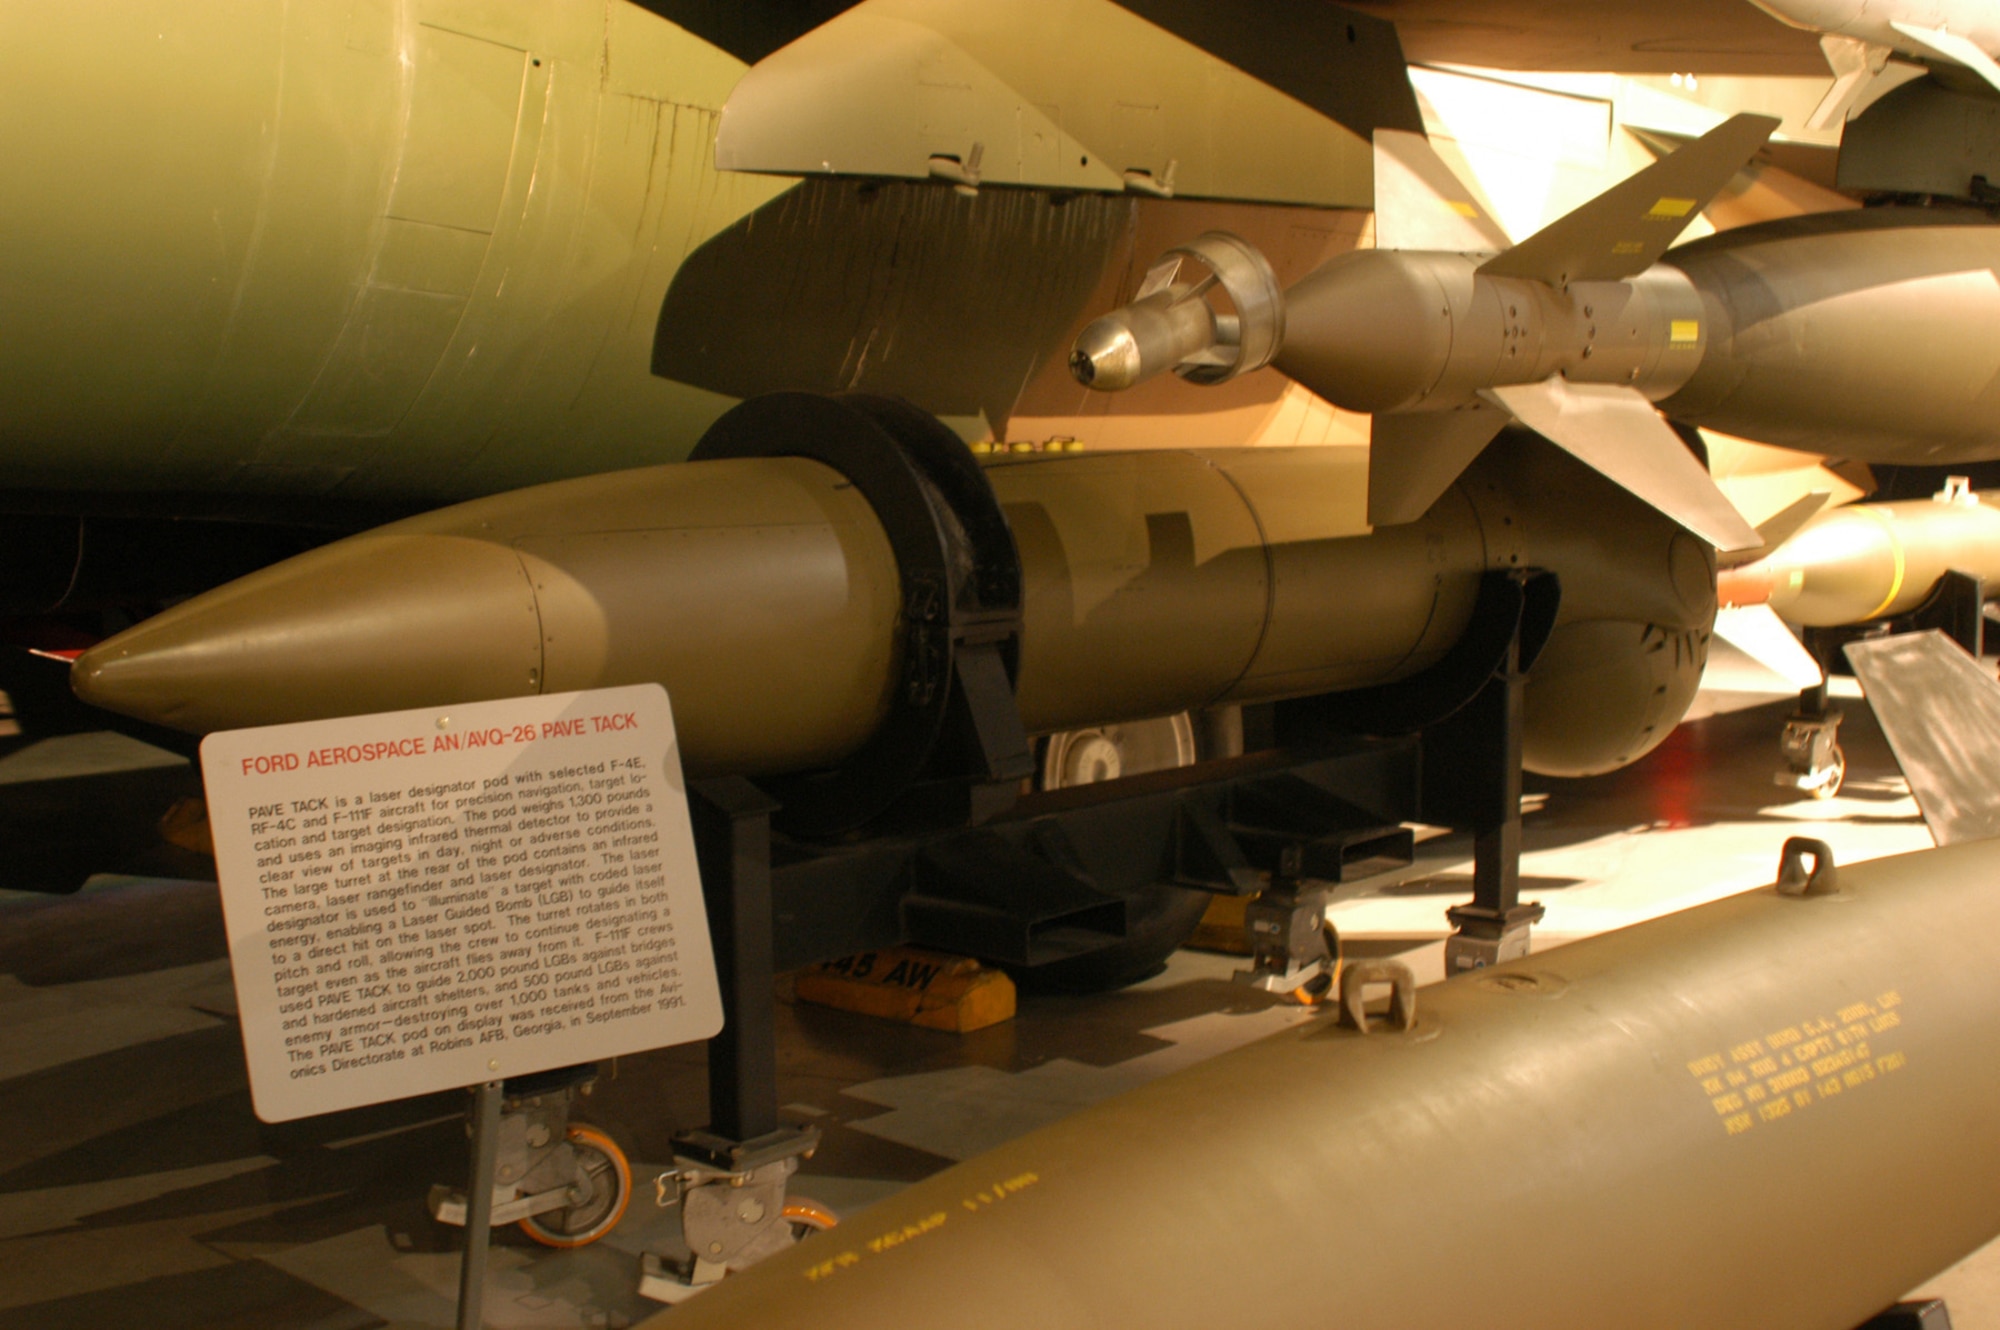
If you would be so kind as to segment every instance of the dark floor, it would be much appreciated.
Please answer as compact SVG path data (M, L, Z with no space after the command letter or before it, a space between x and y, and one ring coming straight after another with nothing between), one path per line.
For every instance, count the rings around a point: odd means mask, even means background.
M215 888L205 883L102 876L74 895L0 894L0 1120L12 1128L0 1138L0 1327L337 1327L452 1325L459 1231L434 1224L422 1203L431 1182L458 1180L465 1165L462 1092L267 1127L251 1115ZM796 1188L848 1213L910 1181L1106 1096L1304 1018L1303 1010L1228 982L1235 960L1183 951L1165 973L1125 992L1099 997L1023 996L1017 1020L962 1037L786 1002L780 1010L780 1084L787 1115L821 1126L825 1142ZM1782 836L1804 830L1829 839L1843 861L1921 847L1929 842L1861 702L1849 702L1849 791L1831 802L1800 802L1770 782L1782 701L1687 724L1641 764L1603 779L1533 783L1524 864L1530 893L1549 906L1544 945L1770 881ZM639 1253L669 1240L671 1214L654 1205L652 1183L675 1131L703 1121L706 1076L700 1048L627 1057L611 1067L578 1113L616 1135L633 1159L639 1194L618 1231L594 1247L556 1253L499 1229L488 1315L493 1326L623 1326L653 1309L634 1293ZM1400 952L1435 975L1445 906L1466 894L1466 846L1447 839L1429 841L1415 871L1334 907L1342 933L1357 952ZM156 801L175 792L186 768L126 765L142 758L116 744L90 751L26 750L0 759L0 822L28 841L43 791L10 788L97 767L98 798ZM1959 1327L2000 1326L1985 1256L1950 1280ZM28 855L23 872L45 875L55 855Z

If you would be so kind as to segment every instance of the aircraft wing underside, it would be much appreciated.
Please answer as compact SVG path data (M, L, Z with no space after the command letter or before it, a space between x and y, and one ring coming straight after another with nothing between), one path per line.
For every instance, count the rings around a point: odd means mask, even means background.
M1540 0L1350 0L1350 8L1395 23L1405 54L1414 63L1467 64L1495 68L1665 74L1689 71L1714 74L1823 76L1826 66L1814 35L1782 26L1743 0ZM772 0L754 5L735 0L638 0L642 4L751 64L856 5L854 0ZM1259 10L1270 19L1238 33L1236 44L1261 46L1273 61L1291 63L1308 54L1289 44L1281 18L1289 11L1322 12L1329 7L1307 0L1260 0ZM1284 85L1237 50L1214 52L1278 86ZM1148 8L1166 8L1137 3L1129 7L1159 23Z

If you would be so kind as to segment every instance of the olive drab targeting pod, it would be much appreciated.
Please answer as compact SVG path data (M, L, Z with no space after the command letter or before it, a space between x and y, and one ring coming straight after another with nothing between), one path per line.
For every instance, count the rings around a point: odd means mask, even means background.
M767 456L738 454L538 486L441 510L325 546L173 607L84 653L71 673L78 696L107 709L192 732L650 680L668 688L689 773L767 775L832 767L859 751L897 718L929 659L914 630L931 612L899 514L861 479L902 454L880 422L911 410L868 399L795 396L751 401L716 426L719 434L764 434ZM1531 768L1572 775L1631 761L1666 735L1694 695L1714 610L1712 553L1645 505L1528 437L1506 441L1416 522L1371 530L1361 510L1366 462L1360 450L1312 448L1005 457L977 470L963 446L932 422L928 446L956 451L982 499L1018 561L1018 657L1011 680L1028 734L1159 716L1199 707L1337 692L1406 678L1438 662L1466 630L1488 571L1543 568L1562 581L1561 609L1527 698L1526 756Z

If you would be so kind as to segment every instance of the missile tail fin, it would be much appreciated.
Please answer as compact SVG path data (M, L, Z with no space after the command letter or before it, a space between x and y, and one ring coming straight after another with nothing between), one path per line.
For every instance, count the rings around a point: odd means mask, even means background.
M1754 548L1731 552L1718 559L1719 566L1724 568L1739 567L1768 556L1789 540L1815 515L1825 506L1831 497L1830 491L1818 490L1804 495L1754 527L1762 543Z
M1760 546L1764 539L1749 525L1686 446L1639 391L1622 385L1571 384L1558 375L1542 382L1482 390L1480 395L1722 551Z
M1927 52L1948 62L1963 66L1977 73L1996 89L2000 91L2000 64L1989 54L1965 36L1940 29L1928 28L1900 21L1892 21L1890 25L1895 31Z
M1806 122L1809 129L1825 129L1837 126L1848 118L1861 94L1887 65L1888 48L1861 40L1834 34L1821 36L1820 42L1835 80Z
M1933 630L1848 643L1845 652L1938 846L2000 835L2000 803L1992 774L2000 768L2000 682L1943 633Z
M1925 77L1929 71L1927 66L1906 61L1890 60L1864 84L1846 111L1846 119L1851 120L1859 116L1883 97L1905 84Z
M1537 280L1559 287L1578 281L1614 281L1632 277L1656 263L1699 213L1759 151L1780 121L1771 117L1740 113L1690 144L1646 168L1481 266L1481 274Z
M1508 421L1505 413L1483 406L1468 410L1410 414L1379 414L1373 419L1369 463L1368 521L1374 526L1395 525L1420 519Z
M1836 79L1806 121L1807 128L1817 130L1834 128L1856 117L1887 94L1906 83L1925 76L1927 67L1894 58L1893 48L1835 34L1821 36L1821 45ZM1983 59L1984 53L1972 48Z
M1726 606L1718 610L1714 626L1716 635L1783 679L1788 687L1800 690L1815 687L1822 682L1823 675L1818 663L1769 606L1759 605Z
M1379 128L1374 134L1375 246L1380 249L1431 250L1467 253L1504 251L1513 241L1422 134Z

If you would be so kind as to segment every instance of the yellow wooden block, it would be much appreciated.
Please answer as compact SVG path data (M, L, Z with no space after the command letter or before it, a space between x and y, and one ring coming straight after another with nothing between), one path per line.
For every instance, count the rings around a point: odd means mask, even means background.
M1252 953L1245 925L1245 912L1249 897L1217 895L1212 898L1201 920L1185 945L1190 948L1233 955L1248 955Z
M798 972L794 982L795 997L802 1001L924 1027L965 1033L1013 1018L1018 998L1012 979L1003 972L986 969L975 960L910 948L894 948L816 965Z
M210 857L215 855L205 799L184 797L171 806L158 822L158 830L164 840L180 848Z

